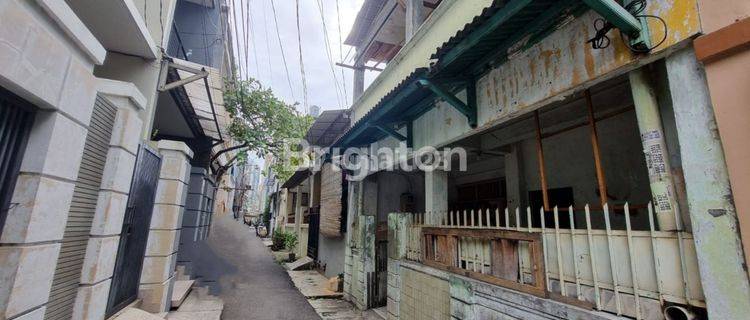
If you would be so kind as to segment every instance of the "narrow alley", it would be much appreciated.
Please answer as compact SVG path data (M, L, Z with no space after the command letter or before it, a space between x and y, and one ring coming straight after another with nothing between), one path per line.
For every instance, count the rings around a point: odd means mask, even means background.
M236 319L319 319L317 314L304 297L294 286L284 268L275 262L270 252L252 230L240 222L233 220L231 216L217 216L213 221L210 238L193 248L199 252L195 257L192 267L192 273L203 285L210 287L210 294L220 297L224 302L224 310L221 318L229 320Z

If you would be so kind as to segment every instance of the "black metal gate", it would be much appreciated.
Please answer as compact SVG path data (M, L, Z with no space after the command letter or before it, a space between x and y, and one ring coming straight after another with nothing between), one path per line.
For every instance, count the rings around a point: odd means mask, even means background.
M8 213L11 208L11 200L25 149L26 144L34 119L33 107L29 104L4 89L0 88L0 233L1 233Z
M307 247L307 256L315 260L317 259L318 255L319 238L320 222L320 213L316 210L310 210L312 211L309 216L309 229Z
M388 246L388 241L378 240L375 247L375 271L367 274L367 288L368 292L367 297L367 308L376 308L386 306L387 300L387 258L388 254L387 250Z
M107 309L107 316L110 316L136 300L140 278L146 247L154 202L160 170L161 158L159 154L143 144L139 149L132 182L120 240Z

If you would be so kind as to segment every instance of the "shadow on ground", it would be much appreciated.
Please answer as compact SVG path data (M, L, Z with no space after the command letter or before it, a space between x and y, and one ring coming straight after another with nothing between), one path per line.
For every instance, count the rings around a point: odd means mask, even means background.
M214 217L209 239L181 249L179 261L191 260L191 276L200 278L203 285L209 286L210 293L219 297L226 303L222 319L232 320L257 319L320 319L314 310L302 295L294 286L284 268L273 261L270 251L262 244L261 239L256 237L254 232L240 221L236 221L229 216Z

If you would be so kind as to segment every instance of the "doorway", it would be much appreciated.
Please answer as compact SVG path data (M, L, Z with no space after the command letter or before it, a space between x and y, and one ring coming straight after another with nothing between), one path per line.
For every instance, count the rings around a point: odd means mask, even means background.
M161 156L155 151L142 144L139 149L125 214L110 293L107 308L107 317L117 312L136 300L147 242L149 230L161 165Z

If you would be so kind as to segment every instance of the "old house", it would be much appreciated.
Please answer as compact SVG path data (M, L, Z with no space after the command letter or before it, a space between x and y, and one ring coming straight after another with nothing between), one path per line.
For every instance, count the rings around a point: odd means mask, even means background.
M216 198L217 171L228 164L229 155L217 152L232 143L225 134L226 116L223 104L224 77L232 75L231 42L221 40L208 47L194 32L180 33L195 27L194 18L199 16L221 36L228 33L225 1L166 0L160 6L144 0L110 1L68 0L0 1L0 143L1 201L0 227L0 319L101 319L111 316L139 299L141 309L156 313L169 310L175 280L175 263L189 260L190 243L206 239ZM221 205L231 208L231 201Z
M366 1L347 43L357 47L355 88L363 89L363 71L387 65L366 90L355 90L355 102L351 109L352 127L332 145L341 149L450 148L457 151L434 170L375 167L362 179L350 181L344 295L363 309L386 307L390 318L419 319L560 318L607 319L615 316L640 319L743 318L750 310L750 287L740 229L744 223L743 208L732 200L732 192L743 192L741 152L737 144L741 120L728 120L742 94L726 92L720 84L728 79L748 79L737 74L719 76L717 70L739 65L742 21L733 24L733 15L746 16L750 9L739 1L627 1L623 6L614 1L442 1L438 3L407 1ZM718 14L716 5L735 9L734 14ZM707 44L723 43L714 55ZM409 155L410 164L421 160L419 153ZM715 40L729 33L730 43Z

